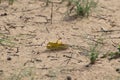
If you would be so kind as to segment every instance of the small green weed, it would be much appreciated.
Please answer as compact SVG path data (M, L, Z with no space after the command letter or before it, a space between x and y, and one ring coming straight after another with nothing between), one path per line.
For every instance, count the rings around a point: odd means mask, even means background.
M9 5L13 5L13 4L15 0L7 0L9 1Z
M32 68L25 68L21 70L18 74L12 74L14 75L10 76L11 77L7 79L9 80L24 80L22 79L30 80L34 80L35 78L35 74L33 70L35 69Z
M118 51L116 52L112 52L108 55L110 56L109 60L119 58L120 56L120 44L118 48L117 47Z
M98 55L98 51L96 51L97 45L96 45L91 49L90 54L90 64L95 64L95 61L97 60L99 53Z
M12 47L16 44L15 43L11 41L10 37L4 34L0 33L0 46L5 46Z
M15 0L8 0L9 5L13 5L13 4ZM2 3L2 0L0 0L0 3Z
M96 40L94 44L92 42L92 47L90 49L90 56L89 54L90 58L90 64L88 65L95 64L96 61L99 55L100 50L99 52L99 50L102 48L103 44L101 43L103 43L103 39L101 38L100 38Z
M69 14L73 11L71 10L75 10L77 16L85 17L86 15L88 18L90 11L91 13L92 9L96 7L98 2L93 0L67 0L69 1L68 4L73 6L72 9L71 7L69 12L71 12L67 14Z
M5 39L0 39L0 45L5 46L13 46L15 44L9 40Z
M96 7L96 3L92 0L83 0L80 2L76 2L76 5L77 9L76 8L77 15L82 16L88 16L92 8Z

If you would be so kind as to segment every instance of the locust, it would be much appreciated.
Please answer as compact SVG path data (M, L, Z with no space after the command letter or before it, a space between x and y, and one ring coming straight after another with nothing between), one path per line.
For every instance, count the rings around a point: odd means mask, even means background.
M64 50L68 49L69 45L68 47L68 44L64 44L59 40L55 41L57 42L48 42L46 47L47 47L48 50L53 50L51 51L56 50Z

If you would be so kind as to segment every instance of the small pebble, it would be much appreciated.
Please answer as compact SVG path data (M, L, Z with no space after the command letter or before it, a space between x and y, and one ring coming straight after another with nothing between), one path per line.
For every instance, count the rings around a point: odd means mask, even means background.
M3 72L3 70L0 70L0 72Z
M68 75L66 80L71 80L73 79L69 76Z
M7 59L9 62L12 58L11 57L7 57Z
M7 13L4 13L0 15L1 16L7 16Z
M93 65L89 63L90 64L85 65L85 67L91 67Z
M0 75L4 74L3 73L3 70L0 70Z
M120 68L118 68L117 67L116 72L120 73Z

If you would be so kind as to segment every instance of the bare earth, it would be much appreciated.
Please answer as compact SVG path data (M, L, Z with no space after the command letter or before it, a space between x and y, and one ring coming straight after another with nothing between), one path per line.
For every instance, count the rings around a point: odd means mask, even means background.
M43 0L16 0L13 5L8 5L7 1L3 1L0 5L0 40L3 36L8 38L10 42L6 42L4 45L0 45L0 80L68 80L68 76L72 78L72 80L120 80L120 73L116 72L116 68L120 68L120 59L114 59L110 61L106 58L100 58L101 55L106 53L109 52L113 52L117 50L117 46L119 45L120 41L120 0L99 0L99 2L96 9L92 12L88 18L82 18L84 19L79 18L75 19L67 16L66 13L67 8L66 4L68 4L65 2L61 4L60 5L61 0L49 0L52 2L47 5L49 6L45 6L45 1ZM100 54L98 59L95 64L89 67L85 67L90 61L88 55L90 53L90 49L96 39L97 38L103 38L104 45L99 49ZM63 43L71 45L68 50L58 51L47 51L46 47L47 43L51 41L55 42L60 38ZM14 77L18 75L25 75L20 79L9 79L13 76ZM102 29L105 30L110 31L108 30L112 30L114 31L106 32L102 31ZM33 75L26 76L28 71ZM34 76L34 79L30 78ZM9 46L5 46L5 44L7 45Z

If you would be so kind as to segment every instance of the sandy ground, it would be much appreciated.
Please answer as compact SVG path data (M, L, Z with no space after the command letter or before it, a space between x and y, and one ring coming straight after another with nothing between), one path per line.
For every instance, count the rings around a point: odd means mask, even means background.
M81 18L74 19L66 16L65 15L67 9L66 4L66 2L60 4L61 0L51 0L51 4L50 2L48 6L45 6L45 1L39 0L16 0L13 5L9 5L6 1L0 4L0 35L1 33L0 38L4 37L8 39L9 39L10 42L5 42L5 43L10 46L1 45L0 48L0 80L32 80L31 76L32 77L34 77L34 80L71 80L67 78L70 77L74 80L120 80L120 73L116 72L116 68L120 68L120 59L115 59L110 61L106 58L101 59L99 57L95 65L88 67L84 67L90 62L88 56L90 48L94 45L96 38L102 38L104 43L99 49L100 55L107 53L108 52L115 51L118 49L114 46L118 46L118 45L120 41L120 5L119 0L99 0L99 3L96 9L92 12L88 18L79 19ZM73 46L66 50L62 51L46 51L46 46L49 41L53 41L54 42L58 40L60 37L62 42L70 45ZM22 79L9 79L13 76L14 77L18 76L17 75L22 76ZM103 32L102 29L107 30L114 30L110 32ZM33 74L26 77L25 74L28 75L27 73ZM9 43L12 42L14 43Z

